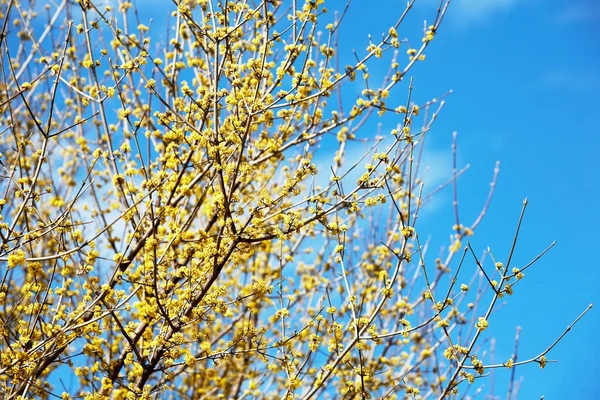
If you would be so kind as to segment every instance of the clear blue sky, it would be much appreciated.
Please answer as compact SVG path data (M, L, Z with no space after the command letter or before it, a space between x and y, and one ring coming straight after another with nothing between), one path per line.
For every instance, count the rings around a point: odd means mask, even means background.
M496 361L505 361L512 353L516 325L522 326L519 359L534 357L555 340L575 317L593 302L600 308L598 245L600 230L598 162L600 147L598 116L600 107L600 2L580 0L457 0L452 3L446 20L427 53L427 61L413 69L416 96L420 99L436 97L452 89L446 105L430 136L429 161L433 169L451 169L451 132L459 133L459 164L472 166L459 183L460 211L466 221L473 221L484 202L496 160L501 160L501 171L495 196L486 218L472 241L475 248L482 251L489 245L500 260L507 255L523 197L530 200L515 258L516 264L525 264L555 239L557 245L526 274L526 278L509 301L490 321L490 332L497 338ZM599 399L600 391L594 366L600 357L600 346L597 339L600 322L598 308L593 308L547 357L558 361L542 370L535 364L517 368L516 377L522 381L518 397L522 399ZM387 0L370 3L355 1L340 39L360 48L367 42L366 33L378 34L392 24L405 2ZM453 222L451 190L440 193L439 207L423 221L424 234L443 235L438 244L446 244L448 228ZM431 19L437 1L421 0L405 31L400 30L400 36L414 34L414 22L422 25L425 18ZM499 373L494 382L496 395L506 393L508 375ZM489 394L489 381L482 391ZM329 8L344 2L332 1Z

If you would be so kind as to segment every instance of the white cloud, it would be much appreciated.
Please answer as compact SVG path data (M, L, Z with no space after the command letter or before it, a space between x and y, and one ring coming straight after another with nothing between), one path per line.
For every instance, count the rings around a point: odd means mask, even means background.
M576 71L572 70L557 70L549 71L543 74L538 78L538 82L541 86L554 89L582 91L592 89L598 89L600 86L600 73L588 69Z
M450 14L452 19L462 25L468 24L485 22L498 13L506 11L523 3L525 1L513 0L456 0L450 4Z
M426 147L424 150L421 162L421 169L420 178L425 182L425 193L433 190L451 178L452 174L452 154L450 149L436 150L431 150Z
M451 149L433 149L433 138L429 137L424 146L418 171L418 178L424 182L423 197L433 192L441 185L449 181L452 176L452 154ZM342 179L344 190L348 192L355 188L357 180L365 171L364 165L372 162L372 156L374 152L381 152L387 149L393 140L391 136L381 141L375 149L363 161L359 161L372 146L373 141L362 144L354 143L348 147L343 158L344 163L337 176L343 175L353 165L357 162L357 166ZM330 179L330 165L332 165L333 150L329 151L321 149L315 153L314 162L320 172L315 178L315 186L327 187ZM443 203L440 197L443 193L437 193L433 197L429 197L423 211L428 213L433 212ZM418 148L415 153L415 162L418 154Z

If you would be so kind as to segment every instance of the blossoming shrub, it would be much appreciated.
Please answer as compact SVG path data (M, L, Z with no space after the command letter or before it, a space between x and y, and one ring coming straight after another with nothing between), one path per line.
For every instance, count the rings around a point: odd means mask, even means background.
M43 4L2 0L0 111L1 222L0 227L0 390L5 398L121 399L180 398L364 398L445 397L466 387L486 371L477 343L498 298L510 294L525 270L497 262L491 271L463 248L481 219L467 225L457 218L448 247L437 259L426 254L416 220L429 195L419 172L421 147L443 103L437 100L419 104L413 101L409 70L421 63L442 22L448 2L431 11L431 20L414 45L398 33L414 2L399 12L396 24L372 35L368 47L340 56L338 32L348 9L332 1L339 13L330 12L322 0L202 1L153 4L157 18L144 20L129 1L59 1ZM381 140L371 137L359 158L347 156L348 148L367 136L361 130L380 115L391 115L398 125ZM383 77L369 77L371 62L386 63L389 72ZM460 267L481 276L471 293ZM330 163L320 166L315 157L327 149ZM168 8L169 17L164 30L157 21ZM545 366L545 353L534 360Z

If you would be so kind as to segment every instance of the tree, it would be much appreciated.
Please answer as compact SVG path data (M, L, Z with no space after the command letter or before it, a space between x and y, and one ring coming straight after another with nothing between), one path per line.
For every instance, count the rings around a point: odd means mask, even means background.
M13 0L2 4L1 163L2 172L0 281L1 327L0 385L5 398L162 398L295 398L446 397L465 389L489 369L536 361L543 368L552 345L533 359L487 366L480 341L498 299L510 295L531 264L518 268L511 263L519 228L507 261L487 267L467 241L485 215L495 187L496 168L489 197L478 219L468 226L457 215L450 244L439 258L429 257L417 223L420 210L434 193L421 180L420 156L426 136L444 103L438 99L416 104L408 72L423 60L440 27L450 1L441 2L415 44L398 33L415 2L411 0L396 22L365 48L356 50L352 64L339 52L338 31L350 4L332 15L321 1L182 1L170 6L170 27L161 37L128 1L108 6L89 0L26 7ZM366 141L361 131L378 115L395 115L398 127ZM383 77L370 77L368 65L384 61L390 71ZM314 158L326 148L332 154L329 164L321 168ZM360 142L365 148L362 157L350 159L348 147ZM456 190L458 172L456 164L450 184ZM405 88L402 102L396 92Z

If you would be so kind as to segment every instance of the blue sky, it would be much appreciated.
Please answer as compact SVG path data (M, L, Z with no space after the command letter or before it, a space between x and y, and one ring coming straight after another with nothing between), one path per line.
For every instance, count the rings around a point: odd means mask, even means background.
M598 250L600 213L597 206L600 190L597 185L599 140L597 116L600 112L600 4L592 1L494 0L457 0L451 4L447 19L427 53L427 60L413 69L416 97L422 99L437 97L452 88L452 93L428 140L431 168L441 176L450 172L452 131L458 131L459 165L471 164L470 170L459 180L459 201L461 214L467 222L475 218L485 200L495 161L500 160L501 168L497 189L487 216L472 241L474 247L482 252L489 245L500 260L507 255L523 198L528 197L529 203L515 257L516 264L525 264L555 239L557 245L529 271L509 303L491 317L490 332L496 339L496 361L507 360L512 353L516 325L522 326L518 359L530 358L540 353L560 335L571 321L591 303L600 300ZM553 350L547 358L560 361L540 370L536 364L517 368L516 379L522 379L518 398L529 399L600 398L600 391L593 366L600 356L597 334L600 322L597 309L593 309ZM340 39L356 45L366 43L366 32L376 34L391 25L405 2L381 1L362 7L363 2L355 1ZM439 239L439 245L447 245L447 232L453 221L450 189L439 194L438 204L422 223L423 233ZM431 10L438 2L421 1L407 27L432 17ZM509 375L499 370L494 380L495 394L502 395L506 390ZM482 393L491 393L488 381Z

